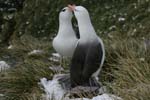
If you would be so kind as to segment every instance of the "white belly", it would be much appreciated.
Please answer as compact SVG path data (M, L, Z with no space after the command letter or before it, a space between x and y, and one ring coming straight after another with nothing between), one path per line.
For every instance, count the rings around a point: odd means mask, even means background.
M57 53L58 53L63 56L68 57L72 57L73 54L75 50L77 43L78 39L75 38L77 37L70 37L64 38L66 37L62 38L63 37L59 38L61 37L58 37L54 38L53 42L53 46Z

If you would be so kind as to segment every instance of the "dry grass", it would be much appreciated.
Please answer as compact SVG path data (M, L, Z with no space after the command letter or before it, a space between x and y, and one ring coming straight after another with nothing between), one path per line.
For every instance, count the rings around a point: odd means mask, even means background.
M143 43L144 45L144 41L138 37L137 38L131 37L124 37L117 33L111 34L114 36L111 40L109 37L106 42L105 40L107 53L106 58L106 62L103 68L104 69L102 72L103 80L105 81L104 84L107 84L110 88L112 93L114 93L119 96L123 98L125 100L149 100L150 98L149 93L150 95L150 90L149 92L150 86L150 61L150 51L145 49Z
M125 36L118 32L110 33L107 37L103 37L105 45L106 51L106 61L104 64L100 79L103 83L103 84L107 85L110 90L110 92L115 94L121 97L125 100L149 100L150 98L149 94L150 84L150 52L144 48L143 41L145 41L139 38L141 37L129 37ZM0 93L4 93L6 95L6 99L4 100L39 100L40 97L42 92L38 85L39 79L43 77L47 77L50 80L54 73L51 73L51 72L48 67L55 63L49 62L48 57L49 59L51 46L48 44L51 44L47 41L38 40L34 38L29 36L22 38L25 39L20 41L22 42L16 42L14 46L14 50L6 51L12 54L17 59L22 59L15 67L11 69L7 72L4 72L0 74ZM40 49L44 51L44 53L43 54L35 55L26 55L31 51L35 49ZM65 63L64 65L68 64Z
M4 100L40 100L39 96L40 97L42 92L38 84L38 83L40 80L40 78L46 77L49 79L51 79L52 75L51 70L50 72L49 66L51 66L51 62L48 59L50 55L50 48L51 48L48 41L38 40L30 36L28 36L23 38L24 40L19 41L21 42L16 42L14 46L13 44L13 49L8 50L7 48L3 48L5 49L5 54L3 51L3 55L7 54L7 53L16 58L15 60L17 63L17 64L13 66L10 70L0 73L0 94L4 94L6 99ZM43 54L28 55L28 53L36 49L43 50ZM35 98L36 96L36 99L32 99L30 98Z

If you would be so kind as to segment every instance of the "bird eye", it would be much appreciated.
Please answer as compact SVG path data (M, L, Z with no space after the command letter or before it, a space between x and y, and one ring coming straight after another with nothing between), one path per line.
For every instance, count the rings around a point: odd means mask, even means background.
M80 10L76 9L74 10L77 12Z
M67 10L65 9L60 10L63 12Z

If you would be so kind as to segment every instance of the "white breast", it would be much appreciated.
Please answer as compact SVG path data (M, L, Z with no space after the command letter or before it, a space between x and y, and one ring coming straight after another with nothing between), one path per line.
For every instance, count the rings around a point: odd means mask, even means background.
M77 44L78 39L74 36L72 37L60 37L58 36L54 38L53 42L53 46L56 51L61 55L67 57L72 57L73 54Z

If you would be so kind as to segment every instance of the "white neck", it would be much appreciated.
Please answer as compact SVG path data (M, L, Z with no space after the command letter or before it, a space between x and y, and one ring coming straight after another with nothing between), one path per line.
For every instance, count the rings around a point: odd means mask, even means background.
M93 38L97 37L94 29L90 19L89 16L84 17L86 18L78 18L78 22L80 35L81 39L86 39Z
M74 36L75 38L75 34L72 26L71 20L61 20L60 18L59 23L59 28L58 35L64 37Z

